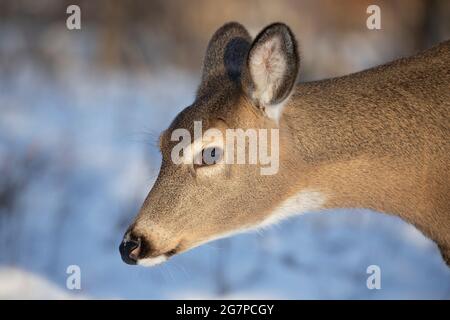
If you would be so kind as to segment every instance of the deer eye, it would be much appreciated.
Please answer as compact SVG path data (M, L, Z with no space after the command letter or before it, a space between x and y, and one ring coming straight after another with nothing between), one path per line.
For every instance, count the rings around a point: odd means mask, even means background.
M194 168L196 169L200 167L208 166L213 165L221 161L223 156L223 151L221 148L217 147L207 147L202 150L201 155L201 159L202 163L200 164L194 164Z

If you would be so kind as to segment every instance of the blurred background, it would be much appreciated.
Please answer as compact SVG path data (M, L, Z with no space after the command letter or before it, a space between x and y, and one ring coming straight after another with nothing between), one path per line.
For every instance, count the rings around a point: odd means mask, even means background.
M120 259L118 247L124 231L137 212L158 173L160 158L156 145L157 136L178 112L193 101L205 48L213 32L225 22L238 20L254 35L270 22L281 21L291 26L299 41L301 52L301 82L348 74L420 51L450 38L450 1L429 0L367 1L356 0L210 1L203 0L179 1L122 1L0 0L0 298L106 298L165 299L172 298L399 299L419 298L450 299L450 270L445 266L435 245L413 227L396 218L364 210L337 210L297 217L266 230L217 241L176 257L164 265L149 269L125 265ZM366 267L379 264L382 273L381 290L368 290ZM66 9L72 3L81 7L81 30L68 30ZM381 7L381 30L368 30L366 9L372 3ZM67 290L68 265L78 265L81 270L81 290Z

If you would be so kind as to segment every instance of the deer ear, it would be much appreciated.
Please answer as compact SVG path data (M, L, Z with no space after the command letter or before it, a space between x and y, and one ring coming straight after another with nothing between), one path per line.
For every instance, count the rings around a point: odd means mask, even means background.
M252 40L247 30L240 24L236 22L231 22L224 25L215 32L210 41L207 48L203 64L202 77L201 83L196 96L201 95L211 81L222 77L226 77L233 82L240 83L241 73Z
M248 53L246 64L244 68L241 82L245 92L259 108L263 110L269 118L278 121L281 115L283 107L289 96L296 82L299 66L299 58L296 39L289 27L281 23L275 23L265 28L255 39Z

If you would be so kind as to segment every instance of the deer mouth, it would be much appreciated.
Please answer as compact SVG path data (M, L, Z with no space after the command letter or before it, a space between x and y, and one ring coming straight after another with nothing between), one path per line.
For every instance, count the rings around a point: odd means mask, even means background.
M154 266L165 262L166 261L177 253L177 249L174 249L170 250L165 253L152 257L146 257L138 259L137 260L137 265L148 267Z
M136 264L141 266L148 267L154 266L162 263L166 261L171 257L177 254L177 249L172 249L163 254L154 257L150 257L138 259Z
M167 261L168 257L164 254L158 256L149 258L145 258L137 260L137 265L148 267L154 266L162 263L166 261Z

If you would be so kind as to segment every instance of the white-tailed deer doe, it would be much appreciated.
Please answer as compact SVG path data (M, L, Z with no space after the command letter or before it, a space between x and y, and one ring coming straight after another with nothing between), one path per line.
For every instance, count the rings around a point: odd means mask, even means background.
M296 84L300 64L295 37L286 25L278 23L266 27L253 41L244 27L237 23L228 23L216 31L209 43L204 61L202 78L194 103L180 113L160 137L162 163L159 175L134 222L126 232L120 250L123 260L129 264L152 265L165 261L171 256L217 238L265 225L294 214L329 208L367 208L396 215L412 224L437 243L445 261L450 264L450 40L418 55L347 76L320 81ZM204 129L213 128L223 131L230 128L279 129L279 171L272 175L261 175L259 165L215 163L211 164L173 164L170 153L178 141L173 141L172 133L180 127L193 132L194 121L202 121Z

